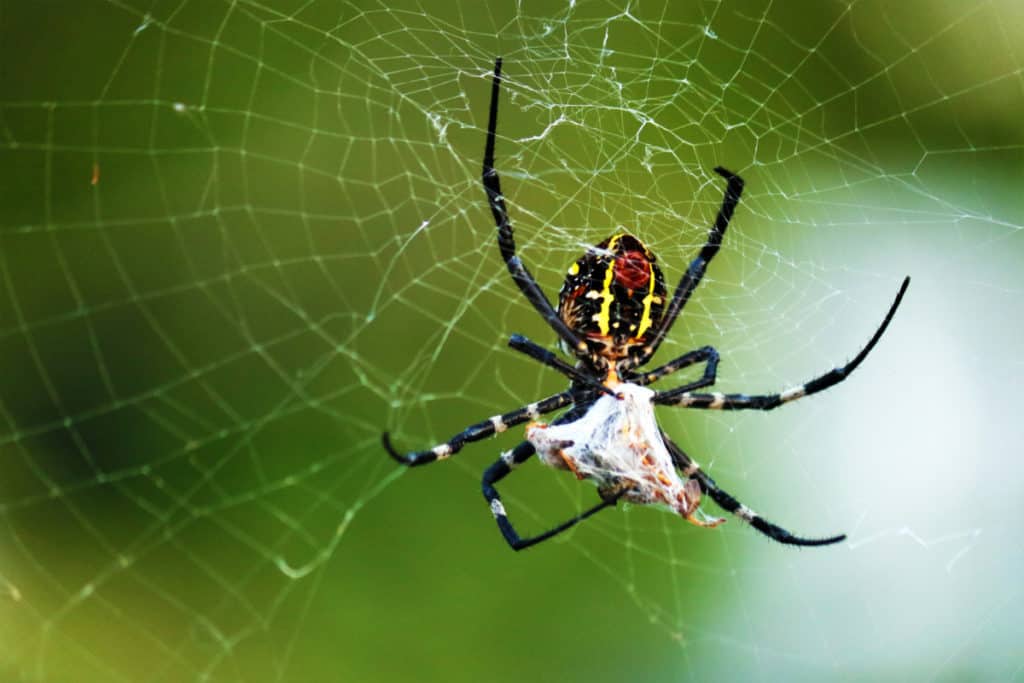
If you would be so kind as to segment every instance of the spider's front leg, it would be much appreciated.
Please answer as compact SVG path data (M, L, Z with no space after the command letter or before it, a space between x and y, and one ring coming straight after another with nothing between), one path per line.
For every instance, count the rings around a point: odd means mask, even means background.
M716 485L713 479L704 472L694 460L690 457L661 430L662 438L677 469L685 476L698 483L702 492L710 497L723 509L747 522L759 532L780 543L799 546L817 546L833 544L845 540L845 534L819 539L808 539L796 536L784 529L769 522Z
M395 450L391 444L389 434L385 431L382 436L382 444L391 457L399 463L411 467L427 464L440 459L445 459L458 452L467 443L474 442L504 431L509 427L522 423L566 406L574 401L573 392L566 391L505 414L493 416L484 421L472 425L450 439L428 450L413 452L404 455Z
M534 446L526 440L514 449L506 453L483 473L482 490L501 533L511 548L518 551L548 539L568 529L587 518L608 507L614 506L628 490L624 488L608 495L602 495L602 502L543 533L522 539L508 518L507 513L495 485L511 472L516 467L531 457L535 452ZM573 410L554 422L569 421L578 417L578 411Z

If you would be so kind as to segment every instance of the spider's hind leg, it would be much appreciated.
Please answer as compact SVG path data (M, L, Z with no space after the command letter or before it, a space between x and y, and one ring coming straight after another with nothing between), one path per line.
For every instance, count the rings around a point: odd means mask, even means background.
M662 436L675 465L684 475L697 481L704 493L710 497L722 508L747 522L759 532L780 543L799 546L817 546L834 544L845 540L845 534L819 539L808 539L796 536L784 529L769 522L718 487L712 478L708 475L662 431Z
M740 176L721 167L717 167L713 170L727 181L727 185L720 208L713 226L707 235L706 241L698 254L691 262L676 288L654 333L639 353L630 362L631 367L639 367L648 363L664 340L679 315L703 277L708 266L720 249L723 237L742 194L745 183Z
M501 255L514 282L537 311L572 352L581 357L587 353L587 345L560 317L532 275L516 253L516 244L504 197L501 189L499 175L495 167L495 144L500 87L502 82L501 70L502 62L500 57L495 61L487 133L482 170L482 180L498 233L498 242Z

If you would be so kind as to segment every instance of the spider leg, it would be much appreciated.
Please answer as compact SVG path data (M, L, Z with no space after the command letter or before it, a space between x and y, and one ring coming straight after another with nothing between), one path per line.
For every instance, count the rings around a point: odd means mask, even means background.
M783 404L824 390L846 379L859 365L875 346L891 321L909 285L910 278L906 277L884 319L864 348L851 360L845 365L831 370L803 384L778 393L761 395L729 394L716 393L708 394L690 393L691 389L687 386L657 393L653 399L655 403L705 409L737 410L744 409L771 410Z
M716 349L710 346L706 346L699 349L691 351L665 364L647 372L632 373L628 380L644 387L664 377L697 363L707 362L704 373L701 379L686 386L686 390L691 390L715 384L719 355Z
M483 183L498 231L498 242L501 254L515 283L548 324L578 356L587 353L586 343L577 336L558 315L536 281L516 254L516 246L503 195L501 191L499 175L494 167L494 154L502 61L500 57L496 60L493 78L488 127L482 173Z
M602 500L602 502L545 532L532 537L522 538L514 528L509 519L499 494L494 485L511 472L513 468L524 462L535 453L534 445L524 441L511 451L506 453L484 472L482 483L482 491L503 536L512 549L518 551L548 539L566 530L585 519L608 507L614 506L626 490L620 491L615 495ZM577 415L573 410L562 418L571 419Z
M679 283L654 335L648 343L640 348L640 353L631 363L631 367L638 367L647 363L657 350L705 273L707 266L718 252L724 235L743 190L744 182L741 177L721 167L715 167L714 172L726 179L727 184L722 203L713 226L701 251L692 261Z
M510 337L508 346L558 371L575 382L612 396L617 396L613 390L601 383L598 379L582 370L569 365L563 361L553 352L541 346L521 335L514 334Z
M833 544L845 540L845 534L819 539L807 539L793 535L789 531L769 522L717 486L713 479L708 475L662 431L661 434L675 465L686 477L696 479L704 493L710 497L722 508L747 522L759 532L780 543L799 546L817 546Z
M427 464L440 459L445 459L458 452L467 443L474 442L504 431L509 427L525 422L568 405L574 401L574 394L569 390L528 405L511 412L491 417L484 421L472 425L449 440L428 450L413 452L403 455L393 449L388 432L382 433L382 444L391 457L401 464L412 467Z

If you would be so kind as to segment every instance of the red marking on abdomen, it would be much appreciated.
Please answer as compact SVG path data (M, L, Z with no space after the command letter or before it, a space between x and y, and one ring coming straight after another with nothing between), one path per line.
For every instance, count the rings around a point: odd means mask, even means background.
M650 279L650 271L649 262L645 254L640 251L627 251L615 259L614 276L617 282L629 289L640 289L646 286Z

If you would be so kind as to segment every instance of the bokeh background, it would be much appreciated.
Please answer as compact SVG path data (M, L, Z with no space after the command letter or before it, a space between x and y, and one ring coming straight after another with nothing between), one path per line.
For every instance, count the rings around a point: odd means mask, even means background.
M717 2L415 3L181 0L52 0L0 4L0 588L0 679L14 681L1021 680L1022 601L1021 297L1024 292L1024 12L1018 2ZM559 539L515 555L503 543L478 492L481 471L522 435L517 428L431 468L400 472L378 446L384 428L407 449L429 447L472 422L560 390L561 377L503 348L512 331L551 345L551 335L506 278L479 179L493 57L506 58L497 160L524 258L552 297L569 262L622 225L649 243L674 281L697 249L722 197L716 163L742 173L748 185L723 249L661 356L712 343L721 351L720 389L770 392L804 380L853 355L879 322L904 274L914 280L890 331L850 382L769 415L661 410L661 423L728 491L799 535L850 534L842 546L801 551L775 545L735 520L712 532L638 506L606 512ZM501 486L512 517L525 530L539 531L594 502L593 488L531 462Z

